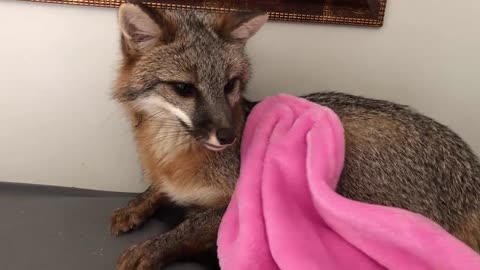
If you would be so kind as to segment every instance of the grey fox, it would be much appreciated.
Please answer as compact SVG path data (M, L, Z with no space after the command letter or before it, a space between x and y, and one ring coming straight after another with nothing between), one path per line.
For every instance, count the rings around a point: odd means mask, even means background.
M183 256L193 255L215 246L218 227L239 175L241 137L246 117L255 103L247 101L243 96L250 74L250 66L244 45L267 21L268 15L264 13L242 13L220 14L191 11L159 11L136 2L121 5L119 12L123 58L113 96L124 108L131 122L145 176L151 183L149 188L125 207L114 212L111 221L111 232L116 235L127 232L140 226L150 218L159 206L170 202L193 209L186 219L176 228L129 249L118 260L117 269L159 269ZM346 162L337 192L351 199L370 203L399 207L421 214L433 220L474 249L480 252L480 167L478 159L466 143L447 127L404 106L389 102L330 92L309 95L304 98L333 109L341 118L346 133Z

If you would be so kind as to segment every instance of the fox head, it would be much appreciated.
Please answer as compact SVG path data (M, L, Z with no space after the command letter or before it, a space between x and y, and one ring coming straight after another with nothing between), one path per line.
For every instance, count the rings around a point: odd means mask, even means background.
M138 121L146 120L157 123L159 133L170 133L162 136L174 136L188 138L213 151L219 151L235 143L240 135L244 117L241 106L242 94L248 81L250 72L249 62L245 50L245 44L268 20L267 13L242 13L220 14L195 11L177 11L157 10L140 4L126 3L120 7L118 16L121 33L121 43L123 55L123 61L114 95L117 100L125 105L132 114L139 117Z

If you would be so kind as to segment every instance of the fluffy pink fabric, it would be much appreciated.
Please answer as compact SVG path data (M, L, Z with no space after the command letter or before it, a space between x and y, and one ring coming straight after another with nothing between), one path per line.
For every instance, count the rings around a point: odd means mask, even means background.
M475 252L431 221L419 215L399 209L361 203L344 198L334 192L344 162L344 140L341 122L331 110L295 97L280 95L268 98L255 107L248 120L243 138L241 175L236 190L220 227L218 243L218 251L221 268L225 270L262 270L281 269L285 270L336 269L395 269L404 270L429 269L433 270L480 269L480 258Z

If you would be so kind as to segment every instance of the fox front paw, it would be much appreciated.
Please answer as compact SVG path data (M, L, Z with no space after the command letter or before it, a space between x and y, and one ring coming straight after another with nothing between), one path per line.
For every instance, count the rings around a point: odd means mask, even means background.
M111 219L110 230L113 235L117 236L123 233L128 232L137 228L144 224L146 220L145 215L135 207L128 207L124 208L121 208L114 211Z
M118 270L157 270L163 267L159 253L158 247L155 246L153 241L150 240L138 245L136 245L131 247L122 254L118 260L116 268Z

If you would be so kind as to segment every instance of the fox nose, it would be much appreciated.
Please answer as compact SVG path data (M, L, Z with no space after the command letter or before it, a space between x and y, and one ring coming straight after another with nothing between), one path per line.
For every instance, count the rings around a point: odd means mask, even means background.
M234 130L230 128L220 128L222 129L218 129L216 133L216 136L218 140L221 145L228 145L234 143L236 136Z

